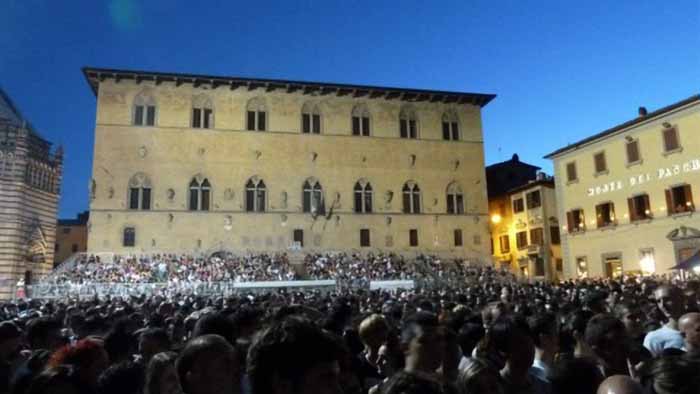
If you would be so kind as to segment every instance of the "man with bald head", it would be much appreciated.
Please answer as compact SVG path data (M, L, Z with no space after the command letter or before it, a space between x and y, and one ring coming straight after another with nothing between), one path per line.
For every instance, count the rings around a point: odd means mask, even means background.
M679 329L684 340L684 345L683 350L690 354L696 356L700 355L700 313L692 312L693 313L688 313L682 316L679 321Z
M643 394L644 392L641 385L630 377L623 375L616 375L609 377L602 382L597 391L597 394Z

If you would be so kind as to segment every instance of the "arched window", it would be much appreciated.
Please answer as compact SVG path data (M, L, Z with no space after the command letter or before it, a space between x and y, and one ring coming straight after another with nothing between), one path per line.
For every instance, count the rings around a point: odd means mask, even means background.
M150 210L151 206L151 188L152 188L150 180L144 173L136 173L129 181L128 199L129 203L129 209L134 210Z
M246 212L265 212L266 190L266 186L263 180L253 177L248 180L246 184Z
M317 180L310 178L305 181L303 185L303 212L315 214L324 214L325 210L322 189L321 185Z
M400 136L401 138L416 139L417 137L417 118L415 110L411 106L406 106L401 109L399 116Z
M212 101L205 95L200 95L193 98L192 119L192 128L201 128L208 129L214 127L214 115Z
M358 104L353 108L352 113L352 134L356 136L370 136L370 113L365 104Z
M415 183L411 181L405 183L402 190L403 198L403 212L408 213L415 214L420 213L420 191L419 186Z
M134 97L132 120L133 125L138 126L154 126L156 118L156 102L152 95L145 92L142 92Z
M265 131L267 128L266 113L267 111L264 99L258 97L250 99L246 107L247 111L247 115L246 122L247 130L256 131Z
M373 190L371 185L368 181L364 180L359 180L354 187L354 213L370 213L373 211L372 204L372 197Z
M196 175L191 181L189 185L189 210L194 211L208 211L210 208L211 190L211 186L208 179Z
M447 214L464 214L464 202L462 189L460 185L455 182L453 182L448 185L446 194L447 210Z
M319 106L311 103L305 103L302 107L302 123L301 127L302 133L309 134L320 134L321 130L321 116Z
M443 140L454 140L460 140L458 116L455 111L448 111L443 114L442 119Z

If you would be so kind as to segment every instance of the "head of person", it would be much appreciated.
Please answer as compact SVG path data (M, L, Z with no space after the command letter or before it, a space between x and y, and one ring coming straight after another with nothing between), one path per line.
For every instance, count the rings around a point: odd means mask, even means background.
M624 324L629 337L632 338L641 338L644 334L643 319L644 315L638 306L629 301L624 301L615 305L613 312L616 317Z
M679 321L679 329L684 340L686 350L689 352L696 353L700 352L700 313L692 312L693 313L688 313L682 316Z
M53 353L48 363L48 367L52 368L56 368L62 365L72 366L78 381L81 387L85 387L90 390L96 390L99 376L109 366L109 357L102 340L90 337L78 341L73 345L65 345Z
M394 375L386 384L382 390L382 394L439 394L443 393L441 386L435 381L423 378L416 374L401 371Z
M176 362L176 367L178 378L184 392L188 394L223 394L238 393L240 389L240 377L241 373L239 361L234 348L228 341L219 335L209 334L193 338L185 345Z
M499 371L495 370L490 364L478 358L473 358L467 366L467 367L460 371L457 381L457 389L459 394L474 394L489 393L500 394L504 393L500 378Z
M18 326L12 321L5 321L0 323L0 361L5 362L10 362L19 357L22 347L23 340L22 336L22 332Z
M463 355L469 356L477 345L483 338L485 334L485 331L482 325L475 323L465 323L459 330L457 334L458 338L459 345Z
M79 384L75 375L73 367L61 365L61 366L46 369L43 371L32 380L31 384L26 392L29 394L80 394Z
M585 333L585 341L592 350L605 369L607 376L618 374L628 374L628 368L627 362L629 350L627 333L624 324L614 316L610 314L597 314L588 322Z
M522 377L527 374L534 361L535 353L534 343L527 322L518 317L512 316L503 316L493 323L488 334L490 347L503 356L506 361L505 367L509 375Z
M554 356L559 350L559 331L557 318L554 314L546 313L539 313L528 318L527 320L530 332L535 346L537 350Z
M402 326L400 338L400 343L405 359L405 368L408 370L416 370L429 373L435 372L441 365L443 360L445 344L445 335L444 328L439 323L437 316L428 312L417 312L406 320Z
M142 394L145 380L144 369L142 365L137 363L127 361L115 364L106 369L99 377L98 384L100 394Z
M400 370L404 368L404 362L405 364L404 356L401 350L398 339L395 335L389 335L386 342L380 346L378 352L377 367L380 374L386 377L390 377Z
M597 389L604 378L600 370L593 359L575 357L563 359L555 363L548 377L551 384L552 392L558 394L591 394L596 393Z
M482 321L485 330L489 329L491 324L501 316L505 314L507 309L506 305L502 302L491 302L483 308L481 313Z
M163 352L153 356L147 366L146 373L145 390L145 394L182 394L182 389L180 385L178 376L175 367L175 361L177 358L177 354L173 352Z
M149 328L140 332L138 342L138 350L140 355L142 356L144 365L148 365L151 359L155 354L169 351L171 346L170 339L166 330L162 328Z
M337 394L341 392L339 381L340 373L339 361L342 350L331 336L309 320L296 316L288 316L265 329L257 335L249 350L247 370L253 394L304 394L308 393L329 394Z
M31 319L26 326L26 336L29 347L33 350L43 349L51 351L54 351L66 344L66 340L62 334L62 325L60 321L46 316Z
M676 320L680 318L684 311L685 306L684 295L682 291L678 287L669 285L661 285L654 292L654 298L657 306L667 320Z
M700 365L696 360L679 356L671 356L667 357L661 357L654 360L646 374L643 380L650 393L657 394L686 394L697 393L698 387L700 387L700 375L698 372Z
M587 324L594 315L591 311L579 309L570 313L567 317L562 332L560 343L561 351L565 353L577 354L588 353L588 347L584 340Z
M643 387L631 377L623 375L613 375L603 381L598 388L597 394L644 394Z
M359 326L359 336L365 348L375 353L386 340L389 332L389 327L383 315L379 314L372 314L364 319Z
M192 338L205 335L212 334L220 336L227 340L232 345L236 344L235 331L235 327L232 320L223 314L219 313L208 313L205 314L197 320L192 333Z

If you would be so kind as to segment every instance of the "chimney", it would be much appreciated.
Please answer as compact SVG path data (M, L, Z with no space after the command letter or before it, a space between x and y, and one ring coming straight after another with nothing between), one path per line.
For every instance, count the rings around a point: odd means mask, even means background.
M642 106L638 108L638 111L639 117L643 117L647 115L648 112L647 111L646 107Z

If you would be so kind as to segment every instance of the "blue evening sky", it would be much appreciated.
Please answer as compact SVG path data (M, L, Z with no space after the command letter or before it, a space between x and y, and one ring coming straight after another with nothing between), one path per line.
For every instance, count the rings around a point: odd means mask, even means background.
M465 0L452 2L386 1L200 1L72 0L62 1L0 0L0 84L44 137L65 147L66 161L59 217L66 218L88 208L88 192L93 146L95 99L79 69L86 66L361 84L491 93L499 96L482 111L487 164L508 159L513 153L551 173L551 165L542 155L636 116L638 105L654 110L700 92L700 0L658 1L511 1Z

